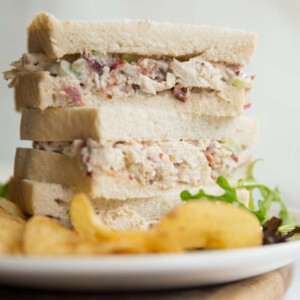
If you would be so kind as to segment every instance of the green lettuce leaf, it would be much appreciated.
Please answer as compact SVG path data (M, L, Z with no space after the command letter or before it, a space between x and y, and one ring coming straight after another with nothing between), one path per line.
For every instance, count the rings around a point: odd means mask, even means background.
M280 207L279 217L282 219L282 225L296 226L294 218L289 213L286 205L281 195L278 187L272 189L256 180L253 174L254 168L258 160L255 160L249 167L247 174L246 179L240 179L236 187L231 186L227 180L223 176L218 177L216 182L218 186L224 190L223 194L218 196L207 194L202 188L198 193L194 195L187 191L183 191L180 196L182 201L197 200L203 199L215 201L214 200L227 202L247 210L254 214L259 220L263 224L268 220L268 212L274 202L278 203ZM237 194L239 189L244 189L248 191L250 196L248 207L239 201ZM255 200L254 194L259 195Z
M3 184L0 184L0 197L4 198L8 198L9 188L9 184L7 183Z

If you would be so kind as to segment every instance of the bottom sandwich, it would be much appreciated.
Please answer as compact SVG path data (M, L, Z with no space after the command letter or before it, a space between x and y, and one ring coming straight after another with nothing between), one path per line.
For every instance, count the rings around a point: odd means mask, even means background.
M97 214L102 219L104 223L112 229L121 230L147 229L156 223L166 214L175 207L181 204L180 195L180 191L173 191L164 195L150 198L119 200L97 198L92 200L94 206ZM69 211L69 205L74 195L73 191L69 188L64 187L58 184L51 184L28 180L23 180L12 178L10 185L10 198L24 211L31 215L45 215L58 220L62 224L70 226ZM204 187L205 191L218 195L223 191L215 185L212 186ZM241 190L239 193L239 200L245 203L248 201L248 191Z

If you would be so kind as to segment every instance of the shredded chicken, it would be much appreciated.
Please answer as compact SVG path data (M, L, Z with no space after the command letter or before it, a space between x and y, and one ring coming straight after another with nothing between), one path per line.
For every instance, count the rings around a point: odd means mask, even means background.
M4 73L4 78L11 81L9 85L12 87L18 84L18 75L24 73L42 71L48 71L52 75L58 77L57 92L61 95L65 95L68 105L84 105L84 95L91 93L101 93L109 99L116 97L125 95L130 96L135 95L137 92L152 95L165 91L171 91L175 98L182 102L187 102L190 89L207 89L217 91L220 97L226 97L223 91L227 85L234 85L234 80L240 76L240 70L238 66L229 66L219 63L214 63L204 60L201 56L197 56L184 61L173 58L164 57L159 59L154 58L134 57L130 60L126 61L126 56L110 54L105 55L97 52L92 53L83 55L70 61L65 60L57 61L52 60L41 54L25 54L16 62L12 63L13 69ZM248 90L254 77L250 77L245 84ZM244 76L241 76L238 83L239 87L243 84ZM79 87L74 91L74 85Z
M174 186L177 182L186 183L193 185L199 185L203 179L203 174L211 174L211 178L214 179L225 172L230 172L248 160L247 150L242 149L235 153L233 150L229 150L219 142L214 141L208 140L190 141L142 142L143 143L134 142L130 143L120 142L104 146L92 140L83 141L81 140L76 140L72 143L57 143L35 142L33 148L49 151L61 152L68 156L74 157L75 156L79 157L86 169L88 176L92 176L100 170L110 176L115 176L118 174L127 177L128 180L135 180L144 185L148 185L155 184L164 189Z
M219 91L223 89L225 84L222 78L222 74L221 70L217 67L213 66L210 62L204 60L200 55L185 62L181 62L175 59L173 61L170 67L179 82L185 87L210 88L214 90Z

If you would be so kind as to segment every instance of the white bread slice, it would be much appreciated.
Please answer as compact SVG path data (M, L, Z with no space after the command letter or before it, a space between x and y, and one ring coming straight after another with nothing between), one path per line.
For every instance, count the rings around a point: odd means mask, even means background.
M32 53L44 53L51 58L60 58L68 54L82 53L97 50L104 53L131 53L140 55L155 56L160 56L164 55L176 57L179 56L201 55L206 59L210 61L220 61L229 64L245 65L249 63L257 44L258 38L257 34L238 30L205 26L182 24L158 23L146 20L123 20L101 21L59 21L52 15L43 12L37 14L28 27L28 50Z
M14 176L18 179L27 179L42 182L60 184L71 188L77 192L86 192L90 197L95 198L99 197L109 199L115 199L124 200L130 198L147 198L168 193L176 188L162 189L156 184L141 185L136 179L131 180L124 173L116 172L113 174L99 170L95 170L92 176L87 175L85 167L77 157L70 158L62 154L53 152L33 149L18 148L16 153L15 160ZM211 176L211 170L207 160L203 154L203 159L200 166L201 172L201 185L208 185L213 183ZM176 190L191 189L190 185L177 183Z
M174 98L170 91L164 92L157 95L140 95L138 94L133 97L120 97L109 100L101 98L101 95L93 94L84 94L83 99L85 106L100 106L103 104L117 105L122 104L129 104L133 106L147 108L154 108L172 111L191 113L202 115L206 115L218 117L223 116L240 116L243 110L245 95L245 90L241 88L237 88L232 86L228 86L224 91L226 99L220 97L217 92L197 91L192 91L188 96L187 102L183 103ZM60 93L56 92L59 90L59 78L51 76L48 72L36 72L34 73L28 73L20 74L18 78L18 83L15 89L16 110L20 111L24 108L34 108L43 110L49 107L66 107L70 106L68 99Z
M22 113L21 126L21 139L25 140L40 141L72 141L76 139L81 139L85 140L89 138L104 143L107 141L131 141L134 139L138 141L154 141L171 140L190 139L197 140L203 138L222 140L229 138L237 139L241 144L252 145L256 143L258 128L258 122L256 118L244 117L236 118L226 117L216 118L156 109L133 107L129 105L103 105L98 108L91 107L57 108L50 108L43 111L32 109L24 109Z
M181 204L180 197L180 192L175 192L151 198L137 199L129 199L122 201L110 199L109 200L98 198L92 200L94 206L97 214L104 220L107 225L113 229L123 230L142 229L146 229L153 224L157 222L167 213L175 207ZM63 224L70 226L69 213L69 204L74 194L72 190L57 184L42 183L37 181L23 180L12 178L10 182L10 199L14 202L24 211L31 215L47 215L59 220ZM207 193L216 194L221 194L222 190L213 185L209 187L204 187ZM247 203L249 195L246 191L239 191L239 200Z
M104 219L109 226L115 229L146 229L150 225L156 222L165 214L173 208L181 203L179 193L170 193L167 195L141 199L128 199L123 201L108 199L97 198L92 200L97 213ZM69 204L74 194L70 188L63 187L59 184L51 184L34 181L12 178L10 182L11 191L10 195L10 199L14 202L24 211L31 215L47 215L55 218L64 224L69 225L69 216L68 214Z

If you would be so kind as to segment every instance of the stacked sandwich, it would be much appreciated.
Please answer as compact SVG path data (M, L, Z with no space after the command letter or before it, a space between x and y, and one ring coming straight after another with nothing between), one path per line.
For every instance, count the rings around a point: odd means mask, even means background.
M217 176L223 175L233 180L244 176L251 158L251 150L255 144L258 127L256 119L241 116L243 110L251 105L250 95L253 77L242 72L241 68L249 63L257 43L257 35L248 32L203 26L181 25L139 21L62 22L47 13L38 13L30 24L28 30L28 53L12 64L13 69L5 73L5 78L11 80L10 86L15 87L16 109L22 112L21 129L21 139L33 141L32 149L19 148L16 153L14 176L12 180L11 197L28 214L45 214L68 224L68 205L74 193L83 192L89 195L103 221L112 228L119 229L147 228L173 207L180 203L180 192L184 190L197 191L201 187L215 190Z

